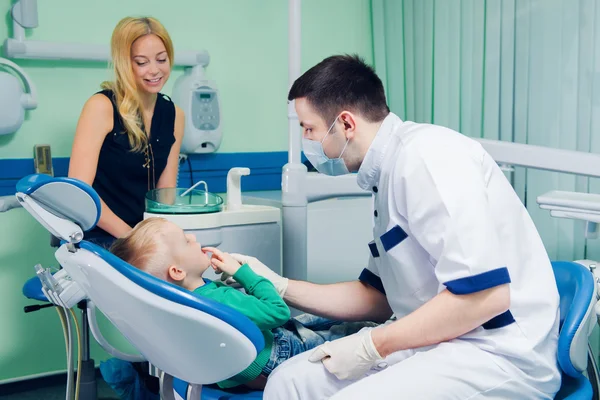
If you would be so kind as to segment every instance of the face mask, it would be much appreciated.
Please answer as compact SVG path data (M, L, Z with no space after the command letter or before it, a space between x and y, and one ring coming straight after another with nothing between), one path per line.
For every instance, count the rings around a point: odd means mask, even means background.
M321 142L310 140L303 137L302 140L304 153L307 158L316 169L319 172L326 175L337 176L350 173L349 172L342 158L341 158L348 144L348 139L338 158L334 159L328 158L323 149L322 143L329 134L338 118L337 116Z

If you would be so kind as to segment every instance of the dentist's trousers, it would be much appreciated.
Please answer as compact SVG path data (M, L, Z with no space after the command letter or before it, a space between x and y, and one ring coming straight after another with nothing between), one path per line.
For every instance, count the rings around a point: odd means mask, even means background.
M355 381L339 380L325 369L321 362L313 363L308 361L310 350L285 362L272 373L268 380L264 395L264 400L353 400L357 399L380 400L394 399L423 400L459 399L463 400L552 399L553 395L542 393L526 382L527 378L516 369L511 371L507 368L501 368L495 355L490 354L465 341L456 340L418 351L403 351L392 354L361 379Z

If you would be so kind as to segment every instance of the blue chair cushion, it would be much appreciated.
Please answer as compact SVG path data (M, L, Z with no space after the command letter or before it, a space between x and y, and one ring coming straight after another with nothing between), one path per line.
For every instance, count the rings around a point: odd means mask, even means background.
M575 367L571 358L571 350L574 343L575 336L582 323L585 323L584 319L594 295L594 281L592 275L589 270L579 263L559 261L551 263L552 265L560 298L560 333L558 343L558 360L562 371L572 377L577 378L582 374ZM585 340L587 344L587 336Z
M96 191L88 184L77 179L65 177L53 177L43 174L34 174L23 177L16 183L16 192L25 194L36 198L36 192L48 201L48 196L55 199L58 192L64 199L60 203L54 202L51 204L39 204L48 211L66 218L79 225L83 231L89 231L95 227L101 215L101 203L100 198ZM45 185L56 183L70 185L75 187L86 195L74 198L55 189L46 190Z
M557 355L562 377L561 387L555 398L562 400L590 400L593 396L593 390L590 382L573 364L571 351L577 332L584 320L589 307L594 298L594 281L591 273L582 265L574 262L554 261L552 265L560 298L560 330ZM587 337L581 338L577 340L585 340L587 345ZM582 357L581 353L578 357Z
M42 290L42 284L38 277L36 276L28 280L27 280L22 289L22 292L24 296L30 299L39 300L37 301L49 302Z
M589 380L585 376L581 375L577 378L570 377L570 376L563 373L562 376L561 388L555 397L556 400L589 400L593 398L593 390Z

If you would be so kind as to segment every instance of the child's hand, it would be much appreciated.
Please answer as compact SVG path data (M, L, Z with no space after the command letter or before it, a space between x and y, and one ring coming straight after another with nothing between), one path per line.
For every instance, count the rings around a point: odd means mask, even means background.
M209 252L212 253L211 264L216 273L225 273L232 276L238 271L241 266L241 264L237 261L229 254L223 252L216 248L210 247L206 247L202 249L205 253Z

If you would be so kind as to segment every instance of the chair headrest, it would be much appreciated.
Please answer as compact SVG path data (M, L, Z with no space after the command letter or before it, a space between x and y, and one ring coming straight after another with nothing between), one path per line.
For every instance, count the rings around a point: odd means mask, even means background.
M64 240L71 241L73 240L64 233L71 230L65 228L69 223L73 223L84 232L93 229L99 220L101 212L101 204L99 196L91 186L77 179L64 177L52 177L42 174L33 174L20 179L16 186L16 196L19 201L37 220L56 236Z

